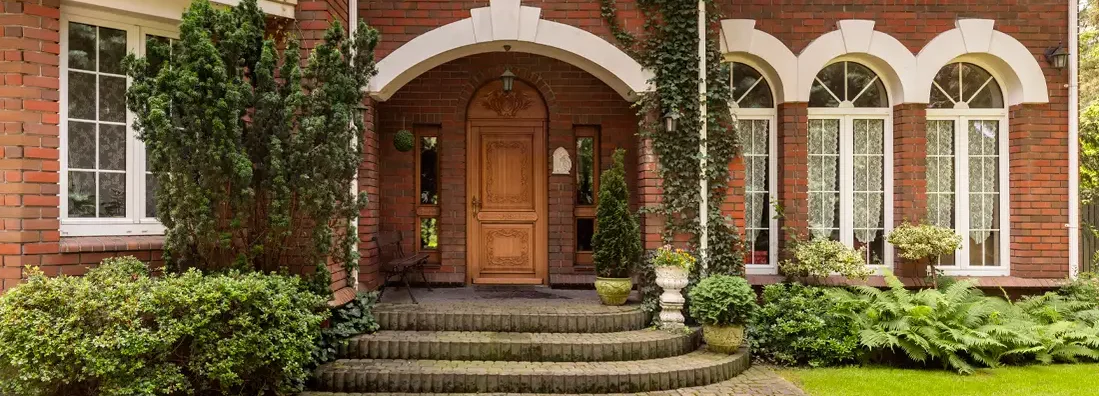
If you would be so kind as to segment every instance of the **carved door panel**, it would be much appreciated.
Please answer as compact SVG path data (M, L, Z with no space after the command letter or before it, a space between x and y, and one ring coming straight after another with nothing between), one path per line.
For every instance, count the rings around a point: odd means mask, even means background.
M470 264L472 283L517 284L545 284L546 261L545 210L546 199L545 158L545 139L541 122L521 121L502 122L490 121L470 121L472 157L468 167L471 172L470 199L471 207Z

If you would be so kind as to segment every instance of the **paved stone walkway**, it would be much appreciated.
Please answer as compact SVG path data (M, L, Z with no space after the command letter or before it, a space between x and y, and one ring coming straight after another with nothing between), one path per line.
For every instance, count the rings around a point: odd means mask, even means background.
M631 395L668 396L694 395L701 396L805 396L806 394L794 385L780 376L769 367L756 365L732 379L705 386L685 388L667 391L635 393ZM577 395L512 393L449 394L384 393L343 393L307 392L300 396L378 396L382 395L401 396L554 396L579 396ZM610 394L614 395L630 395L632 394Z

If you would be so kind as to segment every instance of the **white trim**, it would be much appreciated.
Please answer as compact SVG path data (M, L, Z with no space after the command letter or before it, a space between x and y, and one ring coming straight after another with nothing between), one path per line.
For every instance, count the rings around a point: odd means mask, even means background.
M963 237L961 247L955 254L955 265L938 267L947 275L956 276L1010 276L1010 216L1010 181L1009 177L1010 157L1009 118L1007 109L927 109L927 120L945 120L954 122L954 165L955 197L955 231ZM999 212L1000 216L998 224L1000 262L995 266L969 266L969 254L970 231L968 170L969 166L968 123L973 120L984 120L997 121L999 125L998 150Z
M1079 61L1078 30L1078 17L1079 7L1078 0L1069 0L1069 40L1068 49L1070 53L1068 70L1069 76L1068 92L1069 108L1068 164L1069 168L1069 204L1068 213L1069 221L1067 225L1069 232L1069 251L1068 270L1070 279L1076 279L1080 270L1080 217L1079 182L1079 118L1078 65Z
M962 59L981 66L997 77L1005 96L1005 104L1009 106L1024 103L1049 103L1047 82L1043 71L1036 58L1027 47L1011 36L993 29L994 21L985 19L959 19L956 23L956 28L939 34L921 49L916 58L917 67L912 76L912 87L929 87L935 76L942 67ZM925 103L929 102L930 91L926 89L908 91L905 98L907 102L918 103ZM1069 51L1076 52L1074 48Z
M778 152L777 145L777 110L773 108L763 109L759 108L745 109L736 108L731 110L736 120L764 120L768 122L768 193L767 205L770 208L771 202L777 199L778 184L777 179ZM778 240L779 222L772 209L768 209L768 213L772 214L768 220L768 263L764 265L756 264L745 264L745 270L747 274L758 275L773 275L778 273ZM747 213L745 213L745 230L747 230ZM747 178L747 171L745 167L745 175ZM746 241L747 245L753 241Z
M63 0L62 6L70 6L93 7L115 14L121 12L144 18L150 17L173 21L179 21L187 7L191 4L192 0ZM261 10L268 14L291 19L295 18L295 12L298 0L259 0L258 3ZM211 0L212 3L228 6L236 6L241 0Z
M905 93L910 90L908 82L905 78L915 69L915 57L895 38L885 33L873 30L874 21L862 20L842 20L837 23L839 29L822 35L809 44L798 57L797 102L808 102L813 81L822 68L843 58L850 61L855 61L875 71L886 87L892 104L904 103Z
M127 110L125 123L94 122L98 124L125 125L127 130L127 146L126 169L118 173L126 173L126 216L122 218L68 218L68 124L70 119L68 115L68 28L70 22L83 23L101 27L127 31L127 52L144 54L145 38L147 34L178 37L178 33L167 25L156 21L145 21L126 15L116 15L97 10L66 5L61 8L60 28L59 103L59 135L60 234L66 236L147 235L164 234L164 227L155 219L145 217L145 178L144 145L137 137L137 133L130 126L134 121L134 115Z
M725 61L730 62L740 62L750 65L762 74L772 86L774 100L776 105L788 101L796 101L797 96L797 58L789 48L777 38L765 32L755 29L755 20L745 19L727 19L721 21L721 31L719 45Z
M564 61L585 70L601 80L629 101L637 100L639 93L648 91L651 74L632 58L613 45L586 30L540 18L540 8L521 6L519 0L490 0L490 6L472 9L470 17L441 26L415 37L392 52L377 63L378 74L371 80L368 88L372 97L384 102L403 86L421 74L439 65L462 57L480 53L503 51L505 45L511 45L511 51L537 54Z

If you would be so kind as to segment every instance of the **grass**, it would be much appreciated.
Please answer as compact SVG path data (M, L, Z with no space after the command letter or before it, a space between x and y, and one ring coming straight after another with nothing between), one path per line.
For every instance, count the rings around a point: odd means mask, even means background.
M859 367L779 370L781 375L799 386L812 396L869 396L873 395L908 396L946 395L953 396L1070 396L1099 395L1099 364L1076 364L983 369L972 375L966 376L943 370L923 370L880 367Z

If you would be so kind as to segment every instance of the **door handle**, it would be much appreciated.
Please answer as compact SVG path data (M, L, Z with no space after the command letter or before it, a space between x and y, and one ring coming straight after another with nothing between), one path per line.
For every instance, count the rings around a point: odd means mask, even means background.
M472 200L472 204L473 214L475 215L479 213L481 207L481 203L477 197L478 196L474 196Z

